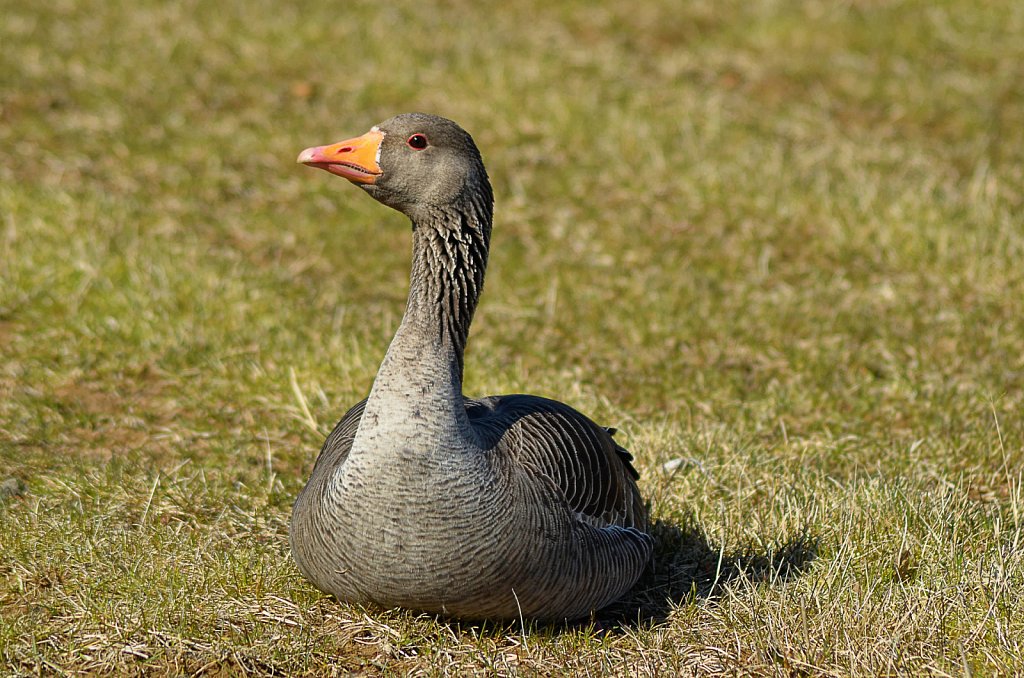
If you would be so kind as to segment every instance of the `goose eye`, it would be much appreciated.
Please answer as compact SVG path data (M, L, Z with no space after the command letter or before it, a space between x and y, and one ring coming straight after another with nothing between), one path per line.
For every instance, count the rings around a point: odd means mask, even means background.
M428 144L427 138L421 134L414 134L408 138L407 143L410 147L416 150L422 150L426 148Z

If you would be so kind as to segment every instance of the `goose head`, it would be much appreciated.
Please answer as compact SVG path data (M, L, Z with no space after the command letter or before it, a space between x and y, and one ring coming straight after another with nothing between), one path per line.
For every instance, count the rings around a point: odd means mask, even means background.
M409 216L414 223L438 211L459 210L466 201L485 196L489 204L491 191L479 151L470 135L452 120L420 113L409 113L396 116L378 124L363 135L328 145L308 148L299 154L297 162L324 170L347 179L363 189L378 201Z

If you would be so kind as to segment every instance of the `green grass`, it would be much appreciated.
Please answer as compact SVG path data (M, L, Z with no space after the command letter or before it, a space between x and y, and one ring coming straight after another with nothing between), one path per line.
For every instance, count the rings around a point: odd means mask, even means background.
M1024 4L1017 2L710 2L672 3L506 2L499 10L473 2L202 3L15 2L5 3L0 34L0 478L13 480L0 503L0 658L4 673L523 674L1007 674L1024 672L1024 265ZM363 132L381 119L410 109L441 113L462 123L481 145L498 197L491 268L466 357L469 394L528 391L561 399L623 432L659 522L657 565L625 602L593 626L531 629L447 622L402 611L361 610L328 599L302 580L287 554L288 513L326 432L349 404L365 395L403 309L409 254L407 223L339 179L294 165L298 150Z

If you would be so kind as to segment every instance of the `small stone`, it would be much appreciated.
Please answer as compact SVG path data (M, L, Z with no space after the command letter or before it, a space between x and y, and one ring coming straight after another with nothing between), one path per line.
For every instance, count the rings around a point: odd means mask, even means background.
M675 471L685 464L688 460L681 458L674 458L662 464L662 469L667 472L671 472Z
M0 500L5 500L11 497L15 497L23 495L28 488L23 481L15 477L9 477L0 482Z
M676 457L662 464L661 467L664 472L673 474L678 472L685 467L694 467L698 469L706 475L708 475L701 461L695 458Z

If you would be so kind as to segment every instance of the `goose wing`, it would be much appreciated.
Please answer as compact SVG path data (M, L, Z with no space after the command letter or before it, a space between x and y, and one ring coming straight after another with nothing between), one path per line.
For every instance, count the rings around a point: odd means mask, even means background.
M350 408L337 424L325 441L317 458L312 472L311 477L325 477L320 474L329 474L343 465L349 454L366 404L366 398Z
M528 466L548 476L557 486L578 518L596 527L631 527L643 531L647 530L647 510L636 484L639 475L632 464L632 455L613 440L614 429L603 428L564 403L535 396L515 394L466 401L466 408L471 422L488 446L522 466Z

